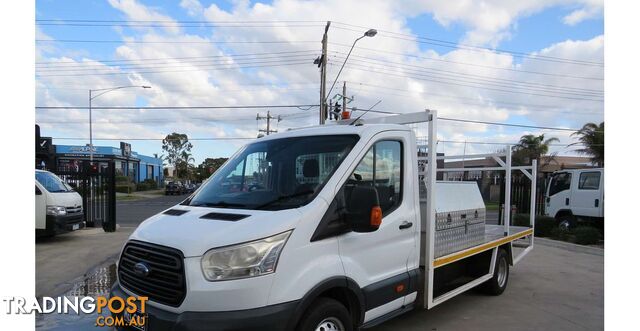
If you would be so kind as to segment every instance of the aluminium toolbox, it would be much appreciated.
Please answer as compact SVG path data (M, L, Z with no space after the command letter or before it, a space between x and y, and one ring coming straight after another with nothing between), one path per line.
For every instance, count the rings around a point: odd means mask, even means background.
M483 200L476 182L444 181L436 182L435 207L436 211L434 255L436 258L482 244L485 238L485 228L486 212ZM422 215L426 215L426 201L421 198L421 208ZM426 217L423 217L422 232L426 231Z

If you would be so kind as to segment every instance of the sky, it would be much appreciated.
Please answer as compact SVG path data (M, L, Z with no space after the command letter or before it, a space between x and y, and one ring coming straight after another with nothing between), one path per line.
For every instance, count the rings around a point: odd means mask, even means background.
M354 40L370 28L378 29L377 36L359 40L328 98L340 92L345 81L351 106L364 110L381 101L373 110L402 113L437 109L440 117L478 121L573 129L604 120L604 45L603 2L590 0L470 1L463 0L433 1L258 1L38 0L36 4L36 107L88 107L89 89L149 85L150 89L135 87L108 92L93 99L93 107L126 107L130 109L93 109L93 145L118 147L120 141L130 142L134 151L144 155L162 154L160 139L173 132L186 133L193 141L192 154L198 164L208 157L227 157L266 127L266 120L256 120L256 114L278 116L282 119L271 123L277 130L318 124L318 107L319 99L320 74L313 60L320 55L322 33L329 20L327 90L331 86ZM450 154L493 152L504 147L500 143L516 143L523 134L542 134L560 139L550 150L561 155L577 155L571 131L534 129L442 120L438 124L438 151ZM88 109L36 109L36 123L40 125L43 136L52 136L55 144L88 144ZM260 105L270 108L140 109L135 107L230 107ZM364 118L381 115L370 112Z

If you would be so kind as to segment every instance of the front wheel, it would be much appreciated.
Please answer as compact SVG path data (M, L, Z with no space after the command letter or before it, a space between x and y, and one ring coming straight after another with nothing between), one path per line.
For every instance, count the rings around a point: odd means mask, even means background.
M298 328L295 330L308 331L353 331L353 323L350 315L346 307L336 300L329 298L319 298L310 306L303 316Z
M558 227L563 230L568 230L574 227L576 222L575 217L571 215L564 215L557 218L558 220Z
M497 254L493 277L486 282L481 285L480 288L481 291L489 295L493 295L497 296L503 293L507 286L509 275L509 268L508 255L505 249L499 249Z

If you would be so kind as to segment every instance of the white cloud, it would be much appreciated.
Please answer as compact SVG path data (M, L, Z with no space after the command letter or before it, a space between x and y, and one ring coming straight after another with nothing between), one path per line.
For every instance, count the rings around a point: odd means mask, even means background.
M209 36L191 35L172 26L162 29L142 29L122 39L159 43L122 43L114 52L114 59L131 61L117 67L89 58L68 55L75 50L51 50L39 57L38 61L64 62L82 70L92 68L117 75L56 76L40 71L36 96L38 105L86 105L87 88L143 84L153 86L151 90L128 89L109 93L95 100L94 105L134 106L140 99L150 106L254 105L271 104L318 104L319 69L311 63L319 53L324 22L302 26L214 28ZM603 67L569 65L556 62L514 58L511 54L459 49L440 54L430 50L421 51L415 42L380 36L361 40L340 77L338 89L344 79L348 82L348 95L355 95L354 106L364 110L382 99L384 101L374 109L401 112L421 111L427 108L439 109L440 116L497 122L518 121L551 126L579 127L587 121L602 121L602 103L548 97L500 91L507 90L566 96L604 88L601 80L574 79L568 76L603 77ZM225 11L213 4L204 9L197 1L183 0L181 6L191 14L201 13L209 21L333 20L405 34L412 34L406 23L409 17L430 11L441 24L462 22L469 27L466 39L476 43L491 43L509 35L511 26L519 18L552 5L570 1L498 2L471 2L399 3L384 1L276 1L271 4L250 5L247 1L236 2L231 10ZM173 131L188 133L190 137L254 137L265 122L255 122L255 114L266 110L201 109L174 111L158 110L96 111L95 137L161 137ZM444 140L515 142L523 132L493 126L442 121L438 135ZM570 40L551 45L535 54L544 56L603 62L604 37L600 36L586 41ZM363 32L346 30L335 22L329 30L329 56L328 88L333 81L350 45ZM109 0L131 20L176 21L171 17L131 0ZM317 123L316 108L307 111L296 109L272 109L272 114L297 114L278 123L280 129ZM38 121L83 121L88 117L85 110L37 112ZM55 130L62 136L85 136L86 122L70 125L44 125L42 129ZM197 142L204 155L219 155L218 147L229 147L231 143ZM253 41L313 41L309 43L274 44L260 43L206 43L213 40L242 42ZM287 59L286 54L239 57L234 55L313 50ZM497 150L495 145L467 145L466 153ZM299 60L299 65L268 66L249 68L241 63L258 62L289 64ZM464 144L446 143L447 153L462 152ZM563 143L571 141L565 134L553 132L549 136L559 136ZM550 75L525 74L513 70L554 73ZM550 108L564 110L561 114L545 111ZM383 61L383 65L372 65L377 61Z
M601 15L603 0L533 0L523 1L501 0L479 1L457 0L447 1L427 1L403 2L405 15L411 16L426 11L433 13L434 20L445 26L455 23L461 23L469 28L462 43L495 46L501 41L507 39L511 36L511 31L518 19L537 13L547 8L558 6L575 6L579 8L563 19L566 24L575 24L584 19Z
M111 6L123 12L130 20L141 21L152 21L161 22L167 32L175 34L179 33L182 30L176 25L176 21L169 16L161 14L158 11L139 3L135 0L108 0Z
M587 5L582 8L573 11L569 14L562 18L565 24L573 26L585 20L603 16L602 15L604 5L602 1L594 0Z
M188 14L191 16L198 16L202 15L203 11L203 7L201 3L197 0L181 0L180 5L182 8L186 9Z

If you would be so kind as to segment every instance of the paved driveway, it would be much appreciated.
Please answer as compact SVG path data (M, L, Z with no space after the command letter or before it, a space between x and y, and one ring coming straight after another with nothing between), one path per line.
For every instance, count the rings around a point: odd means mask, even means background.
M371 331L412 330L511 330L604 330L604 264L603 249L588 249L578 246L540 239L534 250L512 269L507 290L500 296L495 297L487 296L471 291L450 300L430 310L416 310L371 329Z

